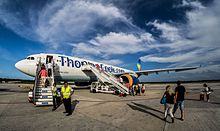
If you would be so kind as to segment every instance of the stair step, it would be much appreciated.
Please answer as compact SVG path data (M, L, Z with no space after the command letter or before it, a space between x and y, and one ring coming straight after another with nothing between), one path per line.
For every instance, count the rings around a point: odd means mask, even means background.
M37 88L36 91L36 93L52 93L52 90L50 89L41 88Z
M36 87L40 86L41 87L46 85L43 84L37 84Z
M36 88L36 90L47 91L51 91L51 88L49 87L47 88Z
M50 102L54 100L52 99L46 99L41 98L34 100L37 102Z
M36 106L45 105L53 105L53 102L48 102L44 101L46 102L36 102Z
M45 85L36 85L36 87L43 88L45 88Z
M47 90L36 90L36 93L52 93L51 89L50 91L48 90Z
M49 98L49 99L54 97L51 96L43 95L41 96L36 96L36 99L41 98L45 99Z
M33 97L33 92L31 91L28 92L28 97Z
M38 96L52 96L52 93L44 93L36 92L35 95Z

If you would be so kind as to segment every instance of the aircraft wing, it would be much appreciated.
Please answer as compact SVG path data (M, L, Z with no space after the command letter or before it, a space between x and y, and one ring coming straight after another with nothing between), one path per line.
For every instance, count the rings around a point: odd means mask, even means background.
M147 75L155 73L158 74L160 72L168 72L168 73L172 71L177 72L183 71L196 69L200 67L201 66L196 66L198 67L187 67L175 68L171 68L159 69L149 70L145 70L130 72L126 72L114 74L114 75L118 75L116 76L120 75L134 73L138 75L138 76L143 75Z

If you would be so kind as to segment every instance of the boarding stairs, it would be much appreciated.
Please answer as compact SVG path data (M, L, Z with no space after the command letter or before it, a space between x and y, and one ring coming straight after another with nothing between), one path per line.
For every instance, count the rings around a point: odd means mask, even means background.
M125 94L129 94L129 89L125 86L119 82L118 81L116 77L112 74L108 72L106 72L100 69L98 69L91 65L85 65L81 68L83 72L84 71L91 71L95 74L98 79L98 81L104 83L105 85L109 85L109 89L112 85L115 87L121 92Z
M38 75L41 69L41 67L43 63L42 64L40 60L37 65L36 75L35 78L35 82L33 90L33 103L37 106L46 106L53 105L52 88L54 81L54 70L52 67L51 72L51 77L47 77L48 85L45 86L45 85L42 80L43 79L39 78L39 75Z

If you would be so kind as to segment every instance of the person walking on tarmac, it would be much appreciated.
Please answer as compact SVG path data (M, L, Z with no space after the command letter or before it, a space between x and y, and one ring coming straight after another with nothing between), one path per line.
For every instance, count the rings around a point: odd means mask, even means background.
M209 100L210 97L209 97L212 91L213 93L213 90L209 87L208 86L206 83L204 85L203 83L204 90L202 91L206 94L207 102L210 102L210 98Z
M64 86L62 86L61 91L61 95L65 108L65 112L62 113L69 113L65 116L68 116L72 114L71 100L71 96L73 93L73 91L71 87L69 86L67 81L65 81L64 84Z
M171 87L172 86L167 85L169 86L166 86L166 91L164 93L163 97L166 97L165 109L164 114L164 121L166 121L167 115L169 113L171 117L172 121L173 124L174 122L174 117L173 112L174 104L176 103L175 94L175 93Z
M173 114L175 114L176 110L177 112L178 107L180 107L181 115L181 119L183 122L184 118L184 103L186 91L185 87L183 85L182 86L180 81L177 81L177 87L175 89L175 95L176 93L175 98L176 98L176 102L174 106Z
M54 111L57 107L57 91L56 84L55 81L52 87L52 91L53 101L53 107L52 111Z

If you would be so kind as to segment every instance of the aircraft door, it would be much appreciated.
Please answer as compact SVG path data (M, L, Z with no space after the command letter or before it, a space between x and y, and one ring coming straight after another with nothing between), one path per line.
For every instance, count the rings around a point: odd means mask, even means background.
M54 56L47 55L46 60L46 64L51 63L52 63L53 57Z
M48 76L51 77L53 72L53 56L47 55L46 59L46 63L48 72Z

